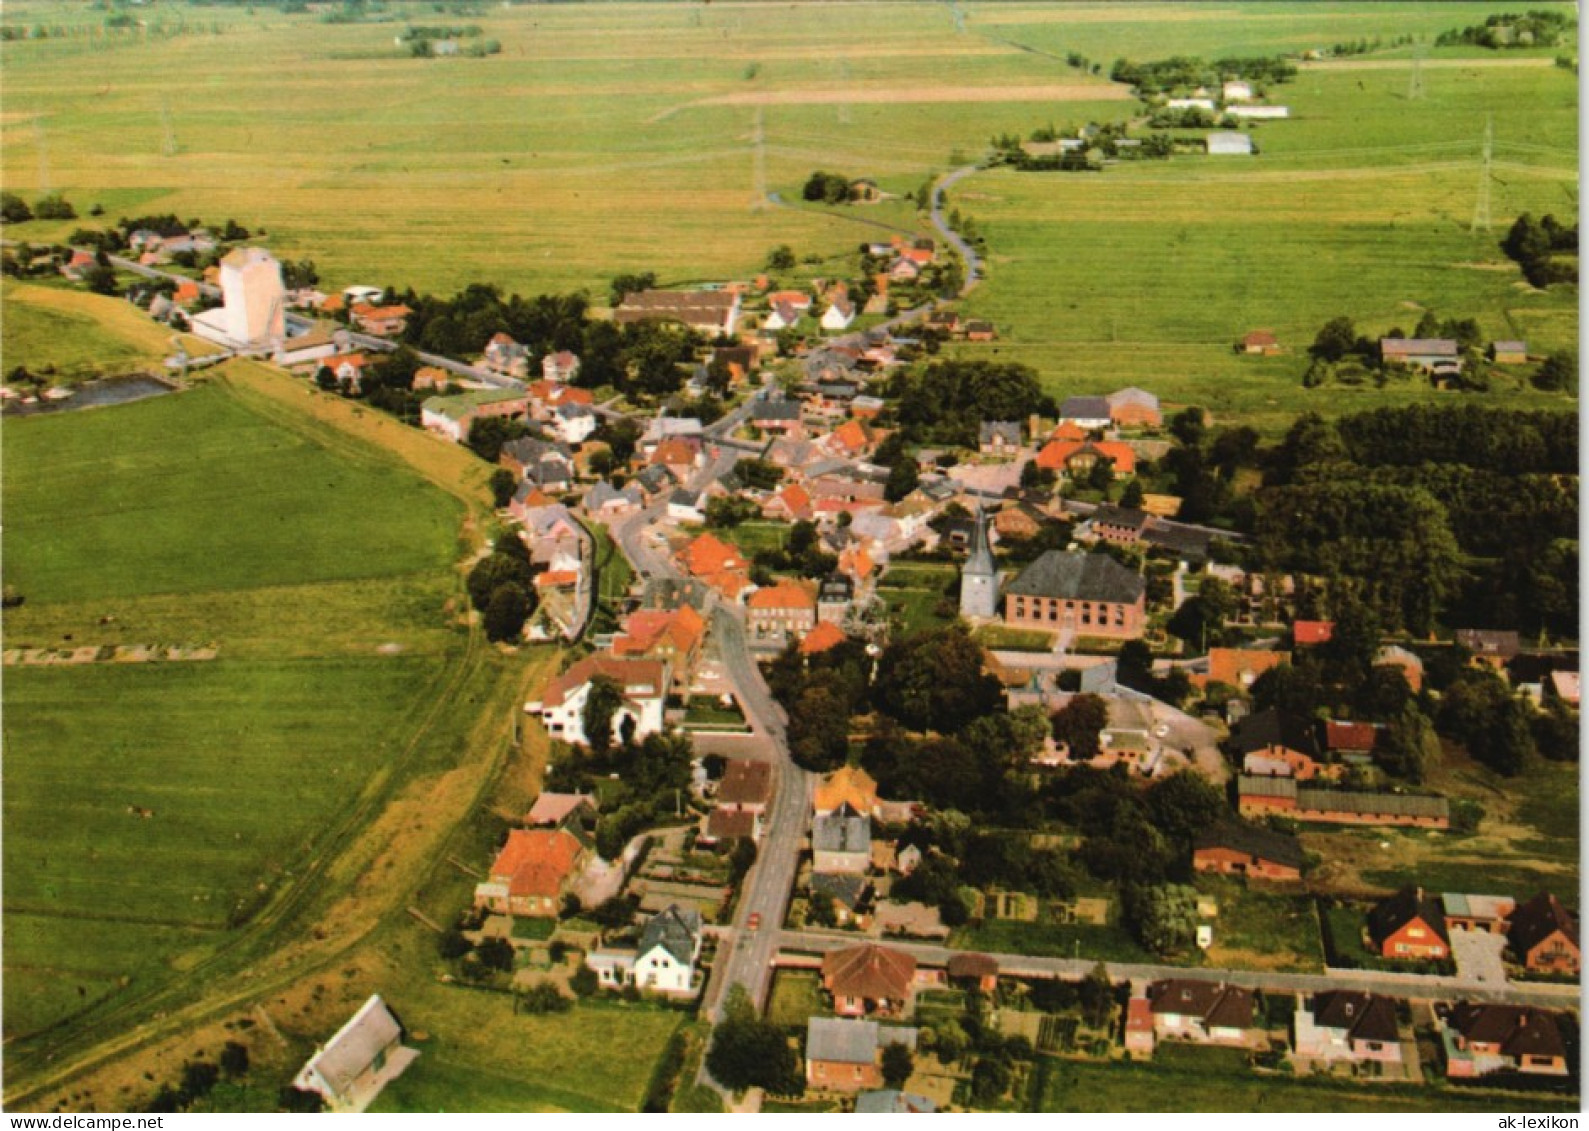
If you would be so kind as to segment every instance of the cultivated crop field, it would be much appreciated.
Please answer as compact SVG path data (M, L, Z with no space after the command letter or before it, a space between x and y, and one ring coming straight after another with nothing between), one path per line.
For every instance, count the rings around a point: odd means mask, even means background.
M5 679L5 1037L22 1038L127 992L145 992L216 951L323 851L355 803L392 783L432 691L453 668L462 640L442 626L462 507L374 448L344 444L337 450L254 412L222 385L133 404L6 422L6 576L26 601L6 617L6 645L214 644L214 661L8 667Z

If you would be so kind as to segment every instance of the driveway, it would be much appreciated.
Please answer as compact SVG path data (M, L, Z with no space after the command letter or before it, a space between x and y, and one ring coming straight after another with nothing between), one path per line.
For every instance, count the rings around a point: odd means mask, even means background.
M1506 984L1507 978L1502 953L1506 945L1505 936L1482 931L1454 929L1449 932L1453 956L1459 978L1498 986Z

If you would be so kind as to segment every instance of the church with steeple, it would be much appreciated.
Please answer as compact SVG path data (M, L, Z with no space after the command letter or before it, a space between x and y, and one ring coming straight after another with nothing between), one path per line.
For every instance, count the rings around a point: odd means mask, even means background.
M999 578L989 541L986 522L979 502L975 520L971 552L962 574L960 596L960 615L969 620L997 618Z

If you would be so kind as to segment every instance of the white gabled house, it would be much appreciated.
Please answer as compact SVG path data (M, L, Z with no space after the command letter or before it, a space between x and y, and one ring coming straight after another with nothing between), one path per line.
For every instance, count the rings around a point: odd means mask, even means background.
M702 944L702 920L698 911L671 905L647 922L636 947L599 948L589 954L585 964L596 972L601 986L616 988L632 985L642 990L674 996L693 996L702 986L696 967Z
M823 314L820 321L821 327L826 331L832 333L843 331L853 323L856 315L855 307L847 299L840 299L833 302Z
M316 1050L294 1079L293 1086L299 1090L318 1093L332 1112L363 1112L386 1084L400 1075L421 1054L402 1044L402 1028L379 994L371 996L346 1024Z
M662 661L623 659L604 652L580 660L548 684L541 699L526 703L525 712L539 715L552 738L580 745L589 744L584 728L584 713L593 683L600 676L615 682L621 689L621 701L614 713L612 727L614 736L620 734L626 719L633 719L635 740L664 731L665 700L670 683L670 666Z

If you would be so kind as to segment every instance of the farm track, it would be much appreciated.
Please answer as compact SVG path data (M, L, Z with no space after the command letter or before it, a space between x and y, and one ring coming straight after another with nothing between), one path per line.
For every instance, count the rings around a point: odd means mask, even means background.
M398 756L377 774L339 820L305 867L243 929L179 977L118 1001L94 1016L68 1020L25 1039L32 1042L54 1033L54 1039L8 1055L7 1085L25 1079L4 1092L4 1104L9 1110L115 1059L214 1019L250 1000L280 989L338 960L362 944L389 914L401 914L409 896L405 887L394 887L351 935L326 932L317 954L314 923L297 921L321 898L329 908L339 891L322 889L329 872L348 858L381 811L412 778L406 772L442 716L469 683L480 676L486 653L479 630L470 630L463 649ZM245 398L258 410L320 443L327 443L325 424L335 433L347 430L320 417L321 427L311 428L268 394ZM254 962L280 950L281 941L306 939L309 953L260 981ZM497 751L467 805L451 817L440 835L446 836L471 812L501 769L506 753ZM456 484L441 482L426 468L420 472L471 507L467 525L474 525L473 508L479 503ZM220 981L220 987L191 1001L194 989L207 978ZM46 1072L29 1077L28 1070L44 1063L51 1066ZM349 435L343 442L351 449L362 449ZM105 1032L126 1027L107 1041ZM157 1013L157 1021L139 1022ZM241 977L243 985L227 985Z

